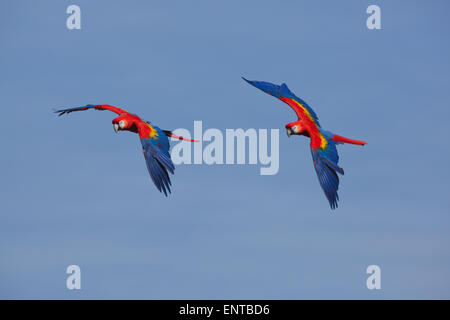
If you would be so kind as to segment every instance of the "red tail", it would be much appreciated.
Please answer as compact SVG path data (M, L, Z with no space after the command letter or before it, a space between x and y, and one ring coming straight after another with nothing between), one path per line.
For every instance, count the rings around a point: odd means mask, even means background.
M337 135L334 135L331 140L337 142L353 144L358 145L363 145L368 144L364 141L362 141L350 139Z
M196 140L186 138L179 136L176 135L171 132L172 131L167 130L163 130L164 133L168 136L176 139L192 142L198 142L200 141Z

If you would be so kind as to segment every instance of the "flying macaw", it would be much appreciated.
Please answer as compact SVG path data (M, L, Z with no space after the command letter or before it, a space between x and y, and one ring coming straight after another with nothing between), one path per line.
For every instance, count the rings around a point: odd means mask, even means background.
M58 110L54 111L60 116L77 111L82 111L90 109L101 110L108 110L120 115L111 121L115 132L123 130L130 131L139 134L147 167L151 177L158 190L167 196L167 192L171 192L170 188L171 182L168 173L174 174L174 165L171 159L169 152L170 145L167 137L171 137L192 142L198 142L198 141L178 136L167 130L162 130L158 127L152 125L148 122L143 120L139 117L124 110L110 105L87 105L85 106Z
M321 186L329 202L331 209L337 208L339 198L337 193L339 185L339 178L336 172L343 175L344 171L338 164L339 157L337 152L336 145L342 143L348 143L358 145L363 145L368 144L364 141L349 139L332 133L321 128L318 118L315 112L309 107L307 103L291 92L284 82L281 86L270 83L259 81L252 81L242 78L248 83L288 104L297 114L298 120L294 122L289 123L285 126L288 137L292 135L302 135L310 138L310 146L314 167L318 177Z

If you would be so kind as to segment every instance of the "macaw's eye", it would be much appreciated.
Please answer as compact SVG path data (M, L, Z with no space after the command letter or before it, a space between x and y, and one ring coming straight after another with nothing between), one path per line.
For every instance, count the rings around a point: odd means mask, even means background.
M297 126L293 126L292 129L296 134L298 131L298 127Z
M124 120L121 120L119 123L120 128L123 129L125 127L125 123Z

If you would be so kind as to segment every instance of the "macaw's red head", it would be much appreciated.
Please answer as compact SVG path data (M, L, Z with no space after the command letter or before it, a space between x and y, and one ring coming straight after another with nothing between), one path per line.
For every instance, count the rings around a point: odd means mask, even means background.
M293 123L289 123L285 126L287 135L289 137L292 135L298 135L302 134L303 131L304 133L304 129L302 126L300 122L291 122Z
M115 132L117 132L120 130L128 130L133 126L134 122L130 119L125 116L120 116L112 120L113 127Z

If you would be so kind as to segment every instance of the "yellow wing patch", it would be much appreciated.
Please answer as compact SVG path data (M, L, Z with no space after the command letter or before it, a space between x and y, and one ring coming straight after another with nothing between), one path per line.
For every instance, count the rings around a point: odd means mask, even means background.
M295 102L304 112L313 123L317 123L315 121L307 109L300 103L294 99L291 98L291 100Z
M295 102L303 111L312 122L317 125L316 121L314 119L306 108L300 103L294 99L291 98L291 100ZM319 132L319 133L321 141L320 148L323 150L327 147L328 143L326 139L320 131Z
M147 125L150 129L149 136L149 138L153 138L154 139L158 137L158 133L156 129L151 126L151 125L147 123Z
M322 134L320 134L321 142L320 148L324 150L328 144L327 140L325 138Z

